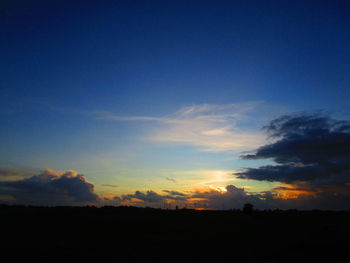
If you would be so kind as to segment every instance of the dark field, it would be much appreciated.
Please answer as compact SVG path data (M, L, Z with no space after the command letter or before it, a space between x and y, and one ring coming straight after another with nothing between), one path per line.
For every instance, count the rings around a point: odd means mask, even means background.
M210 211L145 209L129 207L106 207L102 208L86 207L59 207L53 208L0 206L1 228L1 252L2 262L58 262L126 262L137 261L172 262L190 261L197 262L205 260L231 262L261 261L274 262L312 262L322 260L330 262L348 262L350 250L350 212L298 211L254 211L251 215L238 211Z

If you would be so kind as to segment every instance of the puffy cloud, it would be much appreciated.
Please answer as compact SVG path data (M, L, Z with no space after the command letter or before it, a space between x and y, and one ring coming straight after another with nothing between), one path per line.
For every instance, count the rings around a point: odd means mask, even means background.
M164 207L164 203L170 203L184 207L198 209L241 209L245 203L252 203L255 207L263 208L272 207L267 204L265 204L261 194L255 194L247 192L242 188L239 188L233 185L227 185L224 191L208 187L206 191L197 191L189 193L184 193L172 190L163 190L163 192L167 194L162 195L150 190L145 192L137 191L133 194L126 195L122 196L122 200L128 204L143 206ZM128 203L129 200L134 200L134 202Z
M153 203L155 202L159 202L164 200L164 198L163 196L158 194L155 192L150 190L145 193L141 192L142 191L137 191L133 194L123 195L123 200L130 200L134 198L147 202Z
M250 203L254 205L254 206L262 209L267 208L268 204L264 204L264 202L261 195L247 192L244 188L240 188L233 185L227 185L225 189L227 191L220 191L213 189L207 191L201 192L197 192L192 194L190 200L196 208L201 207L211 209L225 210L228 209L241 209L245 203Z
M74 171L57 172L52 170L46 170L41 173L33 176L29 178L12 181L4 181L0 182L0 192L4 195L13 197L12 203L20 204L43 205L84 205L89 203L93 203L99 200L99 198L94 192L94 185L86 180L84 176Z

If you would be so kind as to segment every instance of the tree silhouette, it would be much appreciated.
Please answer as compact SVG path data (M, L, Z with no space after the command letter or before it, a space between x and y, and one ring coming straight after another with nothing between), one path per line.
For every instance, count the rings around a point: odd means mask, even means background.
M247 203L245 204L244 204L243 208L243 212L247 214L251 214L253 211L253 207L255 206L251 205L253 204Z

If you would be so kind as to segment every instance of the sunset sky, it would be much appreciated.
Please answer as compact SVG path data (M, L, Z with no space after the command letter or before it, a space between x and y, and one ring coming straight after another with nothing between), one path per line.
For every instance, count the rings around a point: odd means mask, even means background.
M161 207L183 206L201 209L226 209L239 207L249 201L263 208L349 208L350 192L350 157L350 34L350 1L130 1L4 0L0 4L0 202L45 205L133 205Z

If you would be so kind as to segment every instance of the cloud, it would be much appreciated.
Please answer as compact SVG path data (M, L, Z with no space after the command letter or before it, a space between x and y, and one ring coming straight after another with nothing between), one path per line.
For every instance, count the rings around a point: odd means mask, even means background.
M118 206L122 204L122 200L121 197L117 196L101 196L96 204L96 205L101 206Z
M47 205L51 206L62 205L95 205L99 206L108 205L129 205L159 207L163 208L168 207L184 207L198 209L241 209L245 203L250 203L259 209L273 209L280 208L287 209L291 208L304 209L326 209L339 210L350 209L350 193L348 185L328 185L316 186L312 185L307 182L301 182L293 184L286 184L275 188L270 191L259 193L250 192L245 189L232 185L228 185L224 188L217 188L209 186L192 192L181 192L174 190L163 190L163 195L150 190L144 192L137 191L133 194L102 196L95 195L93 184L87 181L84 176L72 171L59 172L51 170L47 170L29 178L0 182L0 199L2 203L13 204L38 205Z
M83 205L95 202L99 200L99 198L94 192L94 185L86 180L84 176L74 171L57 172L52 170L46 170L41 173L28 178L14 181L4 181L0 182L0 191L3 195L12 197L11 203L37 205Z
M239 178L274 181L289 183L299 181L306 181L319 184L340 183L345 183L349 181L350 169L350 121L340 121L318 114L309 115L299 114L300 115L283 116L270 122L265 128L271 137L279 138L276 142L258 148L255 154L250 154L242 156L243 159L249 160L264 159L271 158L278 165L271 165L258 168L249 168L242 172L237 174Z
M166 202L168 200L180 200L182 201L187 199L186 195L176 191L172 191L164 190L163 191L168 193L168 195L161 195L151 190L149 190L144 193L140 191L137 191L133 194L123 195L122 198L124 200L128 200L137 199L141 201L143 201L147 203L157 203L157 204Z
M150 190L145 193L141 192L142 191L137 191L133 194L123 195L122 199L125 200L130 200L134 198L143 201L152 203L159 202L164 200L164 198L163 196L158 194L155 192Z
M177 182L174 178L166 177L165 179L174 183L178 183Z
M272 121L264 128L276 141L270 144L258 148L254 154L243 155L242 158L248 160L267 159L271 159L277 164L263 166L256 168L248 168L236 174L237 178L279 182L290 185L287 187L275 189L278 193L283 193L287 196L297 192L308 193L323 199L330 194L346 195L350 194L349 188L350 176L350 121L346 120L336 120L326 115L320 113L310 114L301 114L289 115L283 116ZM297 189L302 185L304 189Z
M240 181L240 180L233 176L234 170L211 170L207 169L209 170L198 170L180 171L173 173L180 178L182 183L189 184L193 185L193 187L199 188L217 185L221 185L221 186L225 183L227 184Z
M202 105L197 105L183 108L174 114L174 121L166 123L164 126L154 132L149 138L152 142L189 145L198 147L201 151L212 152L238 151L245 149L250 149L262 144L264 137L259 134L239 128L239 122L244 116L248 112L256 105L254 104L241 104L213 105L206 104Z
M196 191L189 193L184 193L172 190L163 190L163 192L167 194L162 195L150 190L145 192L137 191L133 194L123 195L121 199L125 201L133 200L133 202L128 204L140 206L144 206L163 207L165 203L169 203L183 207L198 209L235 209L241 209L245 203L252 203L254 206L262 208L271 207L262 198L261 194L247 193L244 188L240 188L233 185L227 185L224 191L208 187L205 191Z
M121 196L121 198L117 197L118 204L123 205L146 206L162 208L167 207L184 207L194 209L212 209L217 210L242 209L245 203L249 203L258 209L292 209L309 210L313 209L334 210L350 210L350 198L349 189L344 186L341 190L339 186L335 189L329 189L335 186L324 186L322 190L304 183L300 183L297 185L287 185L278 187L269 191L257 193L250 192L243 188L232 185L227 185L224 190L208 187L206 190L183 193L171 190L162 190L166 194L162 195L150 190L145 192L137 191L134 194ZM336 190L337 194L334 194L333 190Z
M227 104L222 105L206 104L202 104L184 107L172 114L163 117L141 116L121 116L108 112L97 111L93 114L95 118L116 121L153 121L159 124L146 139L153 142L162 143L189 145L198 147L201 151L214 152L239 151L256 147L263 144L265 137L261 134L240 128L240 122L245 119L247 114L251 111L256 108L259 103L255 102L249 103Z
M173 206L184 207L194 209L212 209L216 210L231 209L241 209L245 203L252 203L257 208L262 209L271 208L275 208L274 199L277 195L270 193L271 198L266 201L267 194L248 193L244 188L240 188L233 185L228 185L223 189L225 190L208 187L204 190L200 191L197 190L193 192L185 193L172 190L163 190L163 192L167 194L162 195L150 190L145 192L137 191L133 194L122 196L122 204L141 206L164 207L164 204L172 204Z
M272 121L264 128L272 137L280 139L276 142L259 148L255 154L243 156L244 159L254 159L271 158L278 163L289 163L318 164L326 162L329 163L340 161L344 158L348 158L350 155L348 146L350 145L350 121L341 121L335 120L329 117L317 114L309 115L299 114L301 115L283 116Z
M264 202L261 198L261 195L246 192L244 188L240 188L233 185L228 185L225 187L226 191L218 191L214 189L209 189L208 191L200 192L193 193L190 200L194 200L193 204L196 208L201 207L211 209L223 210L232 209L241 209L245 203L252 203L255 207L266 208Z
M258 168L246 168L243 172L239 172L235 174L238 178L243 179L247 179L260 180L275 182L291 183L301 181L312 181L322 183L330 182L335 180L335 176L331 176L330 171L318 165L313 165L299 166L295 164L286 164L284 165L270 165L262 166ZM346 177L344 182L348 181ZM339 175L337 179L339 181Z
M297 185L289 185L276 188L270 191L255 193L247 192L244 188L240 188L233 185L228 185L225 192L212 189L204 192L193 193L187 200L194 208L201 208L221 210L222 209L240 209L247 203L252 203L256 209L289 209L310 210L314 209L331 210L350 210L350 193L349 188L336 186L323 186L322 188L310 186L310 185L301 183Z

